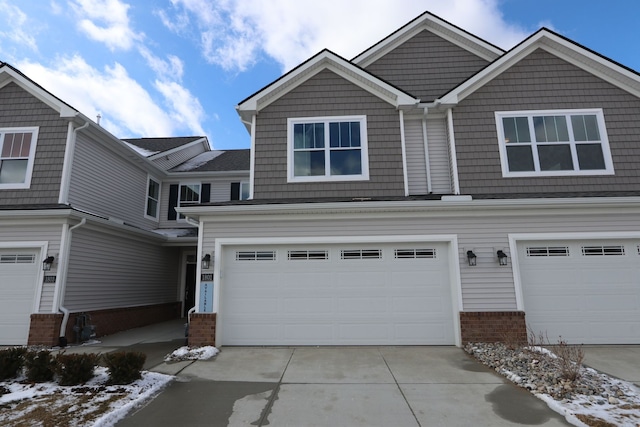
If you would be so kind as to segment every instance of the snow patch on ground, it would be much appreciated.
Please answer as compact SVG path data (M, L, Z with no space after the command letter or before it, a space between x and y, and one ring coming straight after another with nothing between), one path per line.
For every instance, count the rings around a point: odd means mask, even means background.
M217 355L219 351L216 347L210 346L196 347L192 347L184 346L179 348L170 354L166 356L164 360L167 362L173 361L196 360L207 360Z

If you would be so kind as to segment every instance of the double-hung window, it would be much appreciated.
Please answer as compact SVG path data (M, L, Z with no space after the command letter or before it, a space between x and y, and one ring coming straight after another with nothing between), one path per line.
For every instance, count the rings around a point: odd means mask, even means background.
M37 126L30 128L0 128L0 189L26 189L30 187L31 176L33 170L38 132Z
M148 176L147 195L147 200L146 209L145 213L147 217L158 221L159 204L160 192L160 182Z
M349 116L345 117L325 117L288 119L288 182L329 181L364 180L369 179L368 164L366 116Z
M201 183L193 183L191 184L180 184L179 193L179 201L178 206L182 206L183 204L200 203ZM185 219L184 215L180 214L178 219Z
M567 110L500 112L495 113L499 139L503 176L507 177L528 176L595 175L613 174L613 167L605 125L603 112L600 108L586 110Z

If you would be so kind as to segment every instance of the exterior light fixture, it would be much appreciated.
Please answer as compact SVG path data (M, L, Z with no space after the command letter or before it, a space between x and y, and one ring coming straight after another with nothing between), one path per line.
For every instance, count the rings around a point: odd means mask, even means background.
M466 253L469 266L476 266L477 264L477 257L475 253L471 250L468 250Z
M497 254L499 265L504 266L508 265L507 264L507 256L503 250L499 250L498 249Z
M43 271L49 271L51 268L54 261L54 257L52 256L48 256L43 262Z
M202 269L205 270L210 269L211 263L211 256L210 254L206 254L202 259Z

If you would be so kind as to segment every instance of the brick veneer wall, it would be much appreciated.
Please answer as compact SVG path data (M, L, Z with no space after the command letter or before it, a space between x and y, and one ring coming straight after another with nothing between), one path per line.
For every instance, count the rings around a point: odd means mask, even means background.
M462 343L473 342L495 342L508 340L512 341L527 342L527 332L524 312L460 312L461 339Z
M215 346L216 313L192 313L190 317L188 343L189 346L204 346L206 345Z
M129 329L178 318L181 316L181 301L163 304L92 311L86 312L90 317L90 324L96 325L96 336L100 337ZM39 314L31 314L31 321L28 341L28 345L40 345L51 346L59 344L59 333L63 317L62 314ZM70 313L65 333L68 343L76 342L76 334L73 328L76 324L76 319L81 313Z
M28 340L28 345L36 345L53 346L58 345L59 337L59 333L63 317L63 314L52 314L37 313L30 316L30 326Z

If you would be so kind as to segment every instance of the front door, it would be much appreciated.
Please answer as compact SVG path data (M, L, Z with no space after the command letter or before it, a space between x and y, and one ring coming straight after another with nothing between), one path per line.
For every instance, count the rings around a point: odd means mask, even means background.
M196 281L196 276L197 264L188 260L186 266L185 286L184 305L184 311L183 315L187 316L188 311L195 305Z

